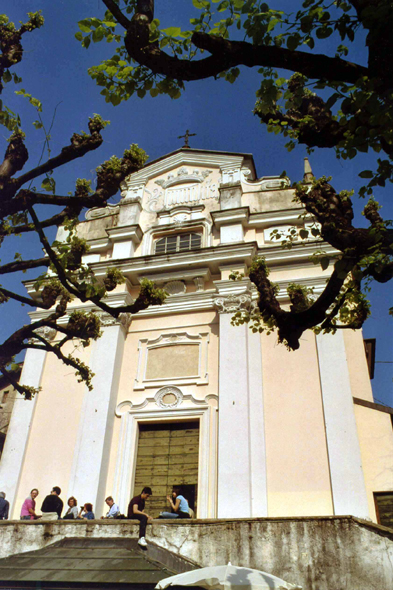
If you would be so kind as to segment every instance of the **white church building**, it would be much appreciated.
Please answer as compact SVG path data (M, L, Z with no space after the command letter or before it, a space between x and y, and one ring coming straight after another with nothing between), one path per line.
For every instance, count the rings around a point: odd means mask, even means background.
M111 494L124 513L131 498L147 485L154 489L147 511L155 516L166 507L166 494L179 484L199 518L276 517L351 515L378 521L378 498L393 498L393 431L390 411L374 403L361 331L339 331L333 336L304 333L299 350L290 353L273 335L253 333L246 325L234 327L230 320L238 309L249 309L258 296L248 278L235 282L228 278L232 271L245 272L257 254L265 257L283 304L288 302L286 287L296 281L321 293L333 268L324 271L309 258L322 243L298 238L291 249L283 249L271 232L296 227L299 231L313 221L301 216L303 209L292 201L294 192L288 179L270 176L257 177L252 155L183 148L145 165L122 184L120 203L88 211L78 230L91 247L84 261L103 279L108 268L117 267L128 280L106 296L112 306L126 305L137 296L141 279L150 278L170 294L163 305L151 307L135 315L122 314L118 321L101 313L102 336L87 349L68 348L94 371L93 391L78 383L73 370L60 363L54 356L33 348L26 353L21 382L43 389L32 401L16 400L0 464L0 489L6 492L14 518L19 518L21 505L32 488L39 488L38 506L54 485L61 487L63 500L75 495L80 505L91 502L98 517L105 513L104 498ZM73 302L68 309L89 309L89 305ZM44 316L45 310L31 312L32 321ZM38 297L32 282L26 285L31 295ZM324 243L324 250L334 256L333 247ZM56 332L46 335L56 340Z

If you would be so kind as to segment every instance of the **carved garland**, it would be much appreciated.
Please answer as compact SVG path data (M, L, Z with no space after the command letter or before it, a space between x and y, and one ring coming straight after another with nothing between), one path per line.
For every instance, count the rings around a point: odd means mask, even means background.
M250 311L252 301L251 297L251 293L245 293L238 295L230 295L219 297L214 300L214 304L218 311L218 313L235 313L238 311Z

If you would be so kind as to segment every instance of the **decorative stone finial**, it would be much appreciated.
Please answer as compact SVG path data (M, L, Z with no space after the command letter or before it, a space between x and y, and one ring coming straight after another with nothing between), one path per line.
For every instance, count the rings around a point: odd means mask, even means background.
M313 182L313 175L311 166L308 158L306 156L304 159L304 182L310 184Z

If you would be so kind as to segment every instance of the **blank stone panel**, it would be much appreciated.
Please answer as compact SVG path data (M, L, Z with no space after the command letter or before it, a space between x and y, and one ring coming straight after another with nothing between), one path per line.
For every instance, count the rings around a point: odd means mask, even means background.
M146 369L146 380L168 378L174 378L194 376L199 375L199 344L181 344L149 349L148 351Z

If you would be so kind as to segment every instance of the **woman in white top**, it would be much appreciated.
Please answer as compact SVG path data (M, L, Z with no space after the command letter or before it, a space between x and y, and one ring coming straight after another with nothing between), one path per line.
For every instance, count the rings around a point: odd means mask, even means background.
M68 501L68 505L69 507L65 515L64 515L63 519L77 519L78 517L78 510L77 501L74 497L70 497Z

